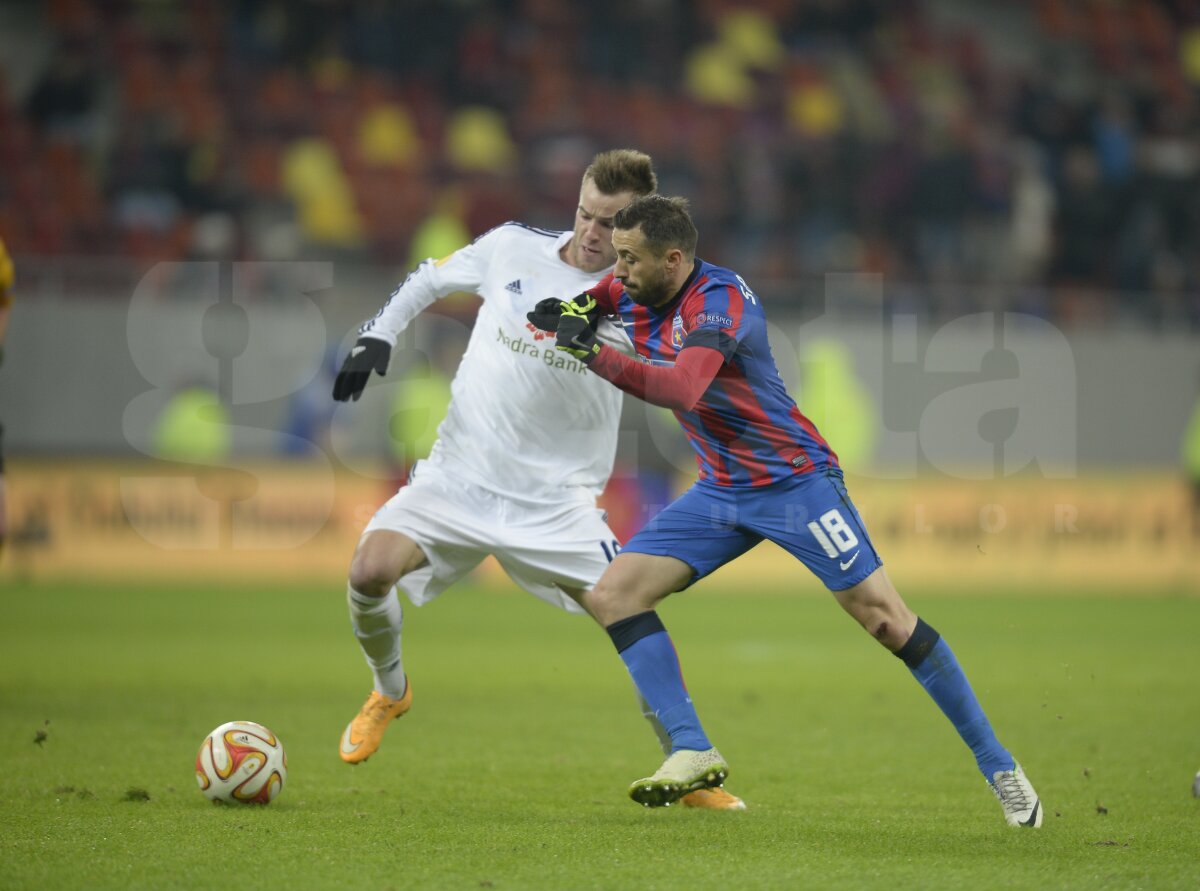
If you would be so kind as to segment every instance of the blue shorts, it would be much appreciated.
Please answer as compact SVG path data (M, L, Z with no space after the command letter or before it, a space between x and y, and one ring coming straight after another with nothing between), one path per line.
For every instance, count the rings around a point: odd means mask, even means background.
M831 591L843 590L858 584L882 565L860 516L847 494L840 469L831 467L813 471L770 486L750 488L720 487L700 480L658 514L623 547L621 551L673 557L690 565L694 572L691 585L765 540L774 542L804 563Z

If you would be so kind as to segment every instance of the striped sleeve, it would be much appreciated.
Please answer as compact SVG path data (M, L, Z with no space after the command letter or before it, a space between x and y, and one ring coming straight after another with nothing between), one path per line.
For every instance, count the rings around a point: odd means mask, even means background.
M606 345L588 366L590 370L626 392L649 403L681 412L689 412L695 407L718 373L724 361L720 354L710 349L684 349L673 366L655 366L629 357Z

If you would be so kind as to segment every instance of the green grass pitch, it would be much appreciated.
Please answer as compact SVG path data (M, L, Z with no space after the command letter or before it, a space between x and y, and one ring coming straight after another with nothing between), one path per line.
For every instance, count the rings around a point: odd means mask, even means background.
M1002 739L1021 758L1047 809L1039 832L1009 829L964 746L901 664L877 646L807 580L796 592L732 589L732 574L668 600L663 609L702 719L732 766L728 787L750 803L745 814L641 809L624 796L627 783L657 767L661 755L637 708L625 671L601 630L514 591L458 587L424 609L406 608L405 658L416 700L369 763L350 768L336 757L338 735L369 689L368 673L350 633L340 583L302 587L34 586L0 591L0 889L230 888L694 889L711 888L1196 888L1200 883L1200 803L1189 790L1200 759L1200 600L1171 593L1124 599L1065 593L976 592L961 597L908 593L909 601L955 648ZM270 807L214 807L196 789L192 764L201 739L214 726L234 718L260 721L277 732L288 748L290 777Z

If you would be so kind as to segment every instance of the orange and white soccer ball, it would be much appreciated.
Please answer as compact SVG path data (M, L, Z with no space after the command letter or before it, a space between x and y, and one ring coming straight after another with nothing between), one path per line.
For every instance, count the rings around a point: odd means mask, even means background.
M287 759L282 743L274 733L262 725L247 721L232 721L217 727L204 739L196 759L196 774L199 787L204 795L215 802L267 804L279 794L287 779Z

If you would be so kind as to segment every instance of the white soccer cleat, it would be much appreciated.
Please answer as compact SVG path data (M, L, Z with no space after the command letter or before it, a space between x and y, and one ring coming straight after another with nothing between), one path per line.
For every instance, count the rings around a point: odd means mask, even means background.
M1043 813L1039 797L1028 780L1019 764L1015 764L1014 769L1009 771L996 771L989 785L1002 806L1007 824L1015 827L1038 828L1042 825Z
M1193 783L1192 792L1194 797L1200 798L1200 771L1198 771L1196 775L1195 779Z
M719 752L714 747L704 751L679 750L669 755L660 768L652 776L635 781L630 787L629 794L633 800L647 807L658 807L670 805L685 795L696 790L721 786L728 775L729 769Z

